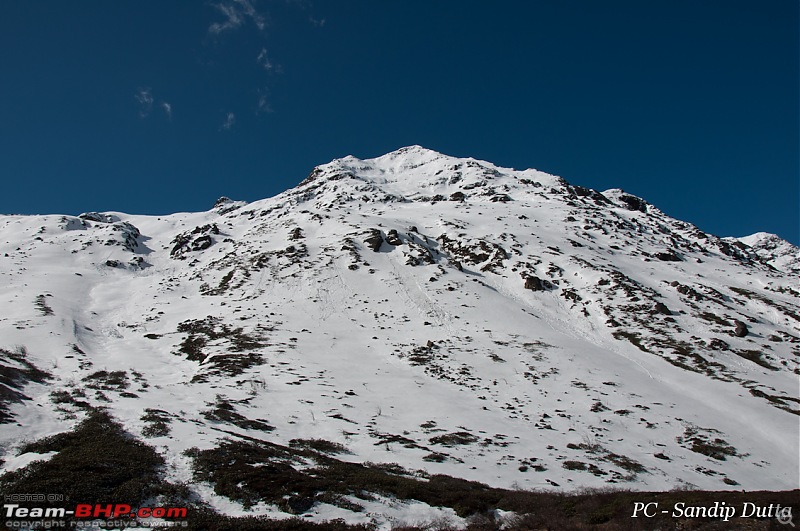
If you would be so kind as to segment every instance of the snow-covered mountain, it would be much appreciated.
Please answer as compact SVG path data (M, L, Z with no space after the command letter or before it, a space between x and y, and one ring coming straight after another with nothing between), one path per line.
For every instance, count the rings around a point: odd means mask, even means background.
M640 490L699 489L791 489L799 485L800 250L775 236L760 234L741 239L719 238L669 216L642 199L616 189L600 193L535 170L516 171L473 159L458 159L413 145L368 161L346 157L318 167L294 189L252 204L221 198L210 211L154 217L115 213L0 217L0 376L0 439L4 472L53 455L27 451L23 444L70 429L91 410L102 407L130 433L152 445L166 461L165 479L188 484L193 494L225 514L308 514L310 518L385 523L393 518L456 513L410 500L390 500L378 493L316 494L300 506L281 504L242 478L223 490L215 473L199 469L197 460L233 443L313 450L350 463L395 463L423 480L440 473L505 488L544 489L613 486ZM313 453L274 455L246 465L270 475L272 466L299 476L319 465Z

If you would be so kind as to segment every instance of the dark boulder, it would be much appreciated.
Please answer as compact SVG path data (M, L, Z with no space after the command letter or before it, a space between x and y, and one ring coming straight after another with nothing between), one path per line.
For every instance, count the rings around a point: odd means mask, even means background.
M654 255L654 257L662 261L671 261L675 262L682 261L682 259L675 251L671 250L666 250L668 251L659 252Z
M654 307L655 311L660 314L667 315L672 315L672 313L669 309L665 304L661 302L657 302Z
M552 288L552 284L548 281L535 276L524 276L525 280L524 288L534 291L542 291L547 290Z
M187 244L191 241L191 237L184 234L180 234L171 241L176 244L173 247L170 254L172 258L181 258L185 251L188 250Z
M542 282L540 278L533 276L535 277L529 277L525 279L525 286L524 284L525 289L529 289L535 291L539 291L543 290Z
M192 242L191 247L192 251L199 251L207 249L212 245L212 238L208 235L204 235L197 238Z
M397 246L402 245L402 241L399 236L398 231L392 228L388 233L386 237L386 242L392 245Z
M647 212L647 202L640 198L635 196L623 193L619 197L620 201L622 201L625 205L628 210L639 211L645 213Z
M734 320L735 329L734 330L734 335L737 337L744 337L748 335L749 329L746 324L738 320Z
M310 510L314 506L315 502L312 498L301 496L291 496L285 502L286 508L290 514L294 514L297 515L302 514Z
M492 196L491 195L490 200L492 202L509 202L513 200L508 194L496 194Z
M367 236L364 240L364 242L373 252L378 252L384 240L381 231L378 229L370 229Z

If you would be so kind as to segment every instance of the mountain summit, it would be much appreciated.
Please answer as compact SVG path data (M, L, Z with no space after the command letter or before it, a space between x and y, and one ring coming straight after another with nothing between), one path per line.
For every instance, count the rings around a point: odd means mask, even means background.
M311 175L298 187L297 192L314 191L320 185L319 181L327 182L345 180L341 184L354 194L361 201L418 201L442 197L448 200L453 193L469 194L476 198L497 195L495 188L510 189L521 179L525 182L536 182L540 185L556 186L565 184L562 179L534 170L520 172L498 167L490 163L473 159L459 159L417 146L406 147L376 158L363 160L349 156L315 168ZM317 186L311 187L304 186L316 182ZM371 191L379 195L369 195Z
M83 419L103 418L153 447L165 465L157 472L164 481L186 484L195 498L225 514L303 514L314 520L336 518L382 525L410 514L462 518L465 510L430 497L357 482L367 470L407 481L477 481L496 487L565 489L611 486L639 489L797 489L800 333L799 250L772 235L722 239L671 217L643 199L616 189L598 192L532 169L519 171L410 146L373 159L342 158L317 167L298 186L269 199L248 203L221 198L210 211L156 217L114 213L0 217L1 373L6 390L0 397L4 482L11 485L32 460L56 460L63 446L27 444L74 428Z

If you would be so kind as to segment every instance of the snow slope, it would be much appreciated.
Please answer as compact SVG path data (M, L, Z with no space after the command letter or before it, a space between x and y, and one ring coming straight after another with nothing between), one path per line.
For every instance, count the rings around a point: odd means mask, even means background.
M346 447L345 461L386 463L508 487L570 489L611 485L648 491L690 486L706 489L798 489L800 311L798 249L770 234L723 240L667 215L642 199L614 189L599 193L534 170L516 171L472 159L457 159L413 145L368 161L348 157L317 167L300 185L277 196L248 204L223 198L209 211L156 217L112 213L0 217L0 340L3 386L0 442L7 471L31 460L17 455L20 444L72 428L88 405L106 408L128 431L152 444L168 461L167 479L190 482L197 495L226 514L284 513L267 502L247 508L214 493L210 484L193 482L188 448L213 449L224 438L248 437L284 445L320 438ZM362 513L319 501L306 512L313 517L382 522L410 515L451 511L375 498Z

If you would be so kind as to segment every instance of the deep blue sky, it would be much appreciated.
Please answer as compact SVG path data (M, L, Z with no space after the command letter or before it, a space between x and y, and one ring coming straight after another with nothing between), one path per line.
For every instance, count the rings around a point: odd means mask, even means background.
M799 100L799 9L797 0L537 0L512 2L363 0L62 1L19 0L0 3L0 172L4 186L0 199L1 213L78 213L95 209L155 214L208 209L221 194L249 201L271 196L299 183L315 165L349 154L365 159L414 143L455 156L471 156L518 169L532 167L562 176L572 183L599 189L618 187L641 196L668 213L718 235L745 235L763 229L800 244Z

